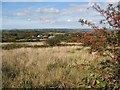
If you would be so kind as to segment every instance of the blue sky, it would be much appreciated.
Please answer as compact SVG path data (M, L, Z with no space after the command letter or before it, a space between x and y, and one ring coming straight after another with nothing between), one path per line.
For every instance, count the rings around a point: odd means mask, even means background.
M118 2L120 0L34 0L34 2L92 2L90 1L95 2ZM3 2L33 2L33 0L0 0Z
M9 2L5 1L7 2L2 2L2 28L5 29L24 29L45 28L91 28L86 26L81 26L79 22L77 21L81 18L88 19L86 20L92 21L95 23L96 23L103 18L93 9L92 8L88 10L87 8L91 6L92 2ZM102 2L97 3L103 8L105 8L108 3ZM99 25L98 23L97 25Z

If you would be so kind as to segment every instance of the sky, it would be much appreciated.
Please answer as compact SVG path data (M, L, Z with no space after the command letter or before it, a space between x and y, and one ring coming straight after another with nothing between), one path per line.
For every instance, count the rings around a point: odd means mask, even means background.
M34 0L34 2L92 2L90 1L95 2L118 2L120 0ZM0 0L0 1L5 2L33 2L33 0Z
M48 2L45 0L43 0L47 2L38 2L37 1L37 0L33 2L17 2L18 0L15 2L12 2L16 0L10 0L12 1L10 2L6 2L9 0L4 0L4 2L2 2L2 29L35 29L52 28L91 28L87 26L83 26L77 21L81 18L86 19L95 23L100 26L101 25L97 23L102 19L102 17L98 12L92 8L88 9L87 8L91 7L91 6L93 2L76 2L78 1L74 2L66 2ZM96 2L104 9L108 4L108 2ZM112 3L112 0L111 1Z

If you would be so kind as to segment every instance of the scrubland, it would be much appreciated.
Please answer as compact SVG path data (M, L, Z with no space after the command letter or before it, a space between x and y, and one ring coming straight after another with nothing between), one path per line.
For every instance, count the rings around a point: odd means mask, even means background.
M100 67L100 62L110 58L106 56L102 57L104 56L97 57L95 53L90 54L88 51L89 47L83 48L83 46L60 46L62 47L54 46L56 47L38 48L22 48L6 50L2 50L2 71L3 83L3 87L8 88L32 88L49 87L47 88L54 87L76 87L74 88L81 87L90 87L95 85L96 84L92 81L96 78L96 76L100 74L101 73L98 68L97 70L96 68ZM90 79L89 82L91 84L86 84L85 78L92 78L90 82Z

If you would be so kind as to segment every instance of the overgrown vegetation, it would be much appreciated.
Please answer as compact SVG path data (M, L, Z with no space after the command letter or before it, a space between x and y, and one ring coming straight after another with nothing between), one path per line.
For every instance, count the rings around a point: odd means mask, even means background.
M3 66L2 70L3 74L3 87L8 88L33 88L37 87L38 88L45 87L49 88L54 87L65 88L69 87L78 88L82 87L87 88L91 88L96 87L100 88L107 85L109 83L101 85L104 82L98 81L100 82L100 86L99 84L95 83L92 82L96 80L98 74L99 76L100 74L98 67L99 69L100 67L100 61L101 59L110 58L108 57L99 57L99 60L94 60L94 59L96 56L88 53L88 50L80 46L72 46L70 47L66 46L66 47L40 48L23 48L11 50L3 50ZM89 76L94 77L90 79L91 78ZM79 51L78 49L79 47ZM85 58L84 56L85 54ZM89 56L89 60L88 58Z
M93 31L88 33L86 33L83 35L84 39L82 39L82 43L85 45L90 46L91 54L93 51L97 51L99 55L100 56L104 56L104 54L105 54L111 58L113 60L106 60L101 62L103 67L99 69L102 71L102 72L99 77L101 78L102 76L104 79L104 81L102 79L101 82L102 82L106 81L106 84L108 84L108 86L111 86L112 83L113 87L119 87L120 81L119 72L120 68L119 65L119 61L120 61L118 57L119 53L118 54L119 50L119 37L120 31L119 33L120 25L120 15L119 6L114 6L113 4L109 4L106 10L100 9L102 8L98 5L96 4L95 3L92 7L100 13L104 18L104 19L100 21L100 24L104 23L105 24L107 23L111 28L112 31L110 33L106 27L101 27L97 26L93 23L83 19L80 19L79 21L83 26L84 24L92 27L93 29ZM103 85L104 88L106 85ZM110 47L109 49L107 48Z
M7 44L2 46L3 48L3 65L2 71L3 83L3 88L78 88L83 89L87 88L96 89L111 89L109 90L119 89L120 82L119 69L120 71L119 60L119 37L120 31L115 29L120 29L120 19L118 7L114 6L111 4L109 4L107 10L103 10L96 4L94 4L93 7L95 9L102 15L105 16L105 20L101 20L101 22L107 21L110 26L114 29L110 31L106 28L100 28L96 26L91 22L87 22L89 21L82 19L78 20L83 24L87 24L87 25L92 27L94 31L86 32L65 32L61 34L56 32L52 33L46 32L48 33L39 33L39 35L45 35L45 39L46 43L42 45L38 45L18 44ZM24 39L29 40L33 34L34 33L30 34L30 33L25 36L21 37L21 36L10 33L5 32L6 37L3 34L3 38L7 40L12 40L16 42L16 35L20 39ZM51 38L46 38L47 34L49 36L55 36ZM78 44L68 44L72 42L76 43ZM35 39L36 37L32 37L32 40ZM81 45L77 45L79 44L77 43L82 43ZM34 36L37 34L35 32ZM39 38L40 40L40 36L36 38ZM8 36L7 38L6 38L7 34ZM25 48L20 48L23 47ZM30 48L33 47L35 48ZM43 48L46 47L48 48ZM20 49L15 49L18 48ZM10 38L9 35L10 34Z
M47 39L46 42L48 45L53 46L58 46L61 42L61 40L57 38L49 38L51 39Z

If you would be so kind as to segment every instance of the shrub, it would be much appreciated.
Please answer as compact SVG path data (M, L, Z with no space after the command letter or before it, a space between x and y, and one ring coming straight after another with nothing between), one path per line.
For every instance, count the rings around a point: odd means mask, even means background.
M102 52L104 48L104 50L108 48L106 47L109 46L115 47L111 50L113 50L113 53L111 53L115 56L116 49L115 51L116 46L117 48L118 46L118 38L117 33L119 32L115 29L119 29L120 27L120 15L119 15L120 13L117 6L112 5L114 4L109 4L106 10L100 9L102 8L98 5L96 4L95 3L92 7L101 14L102 17L103 15L104 19L100 20L100 22L98 23L103 24L108 24L110 27L113 33L110 33L106 27L101 27L97 26L93 23L83 19L80 19L79 22L83 25L87 25L92 27L95 32L94 32L92 37L95 36L95 38L91 38L91 35L88 34L84 34L83 38L84 36L84 38L81 42L85 45L87 44L88 45L92 48L91 49L95 48L99 53L100 50L100 53L102 49ZM95 47L93 46L97 46L97 48ZM116 31L113 31L114 30ZM115 58L114 59L115 61Z
M100 13L104 18L104 19L100 21L100 24L107 24L111 27L108 27L112 30L110 33L106 27L101 27L97 26L93 23L83 19L81 19L78 21L82 24L80 25L87 25L92 27L95 32L93 33L92 37L92 39L90 34L86 33L83 36L83 38L81 42L85 45L87 45L91 47L91 50L94 49L100 53L102 50L102 54L100 55L103 55L104 51L106 54L106 51L110 53L107 53L107 55L111 57L112 60L109 63L106 59L106 62L102 62L102 68L99 69L102 70L101 76L99 77L103 76L103 78L104 78L106 74L106 76L108 80L105 79L105 81L103 80L96 80L99 81L99 85L103 87L106 87L107 86L106 81L109 81L109 86L111 86L111 84L116 85L118 86L117 87L119 87L118 84L120 82L119 77L120 79L119 73L120 69L119 68L119 56L117 56L117 55L119 51L119 49L117 49L119 46L119 34L118 36L120 29L119 31L120 27L120 15L119 8L118 8L120 5L116 6L112 5L114 4L109 4L106 10L100 9L102 8L98 5L96 4L95 3L92 7ZM112 52L110 51L109 51L108 47L113 47L111 48ZM110 69L110 73L108 72ZM116 86L114 86L112 87L116 87Z
M57 38L49 38L51 39L47 39L46 42L48 44L51 46L56 46L60 44L61 40Z

